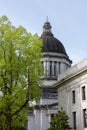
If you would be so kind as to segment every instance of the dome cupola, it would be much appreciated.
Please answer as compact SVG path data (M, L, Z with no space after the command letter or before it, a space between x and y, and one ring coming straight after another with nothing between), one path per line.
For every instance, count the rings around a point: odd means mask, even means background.
M47 32L51 32L51 28L52 28L49 22L47 22L49 21L45 22L43 28L44 30L42 31Z
M57 82L58 76L60 74L70 67L71 67L72 62L69 58L63 45L57 38L55 38L51 31L52 27L50 23L49 21L48 23L48 20L44 23L43 28L43 32L41 36L41 38L43 42L42 51L43 57L41 61L42 65L44 69L43 75L42 78L47 81L48 80L56 80ZM52 84L52 82L49 82L49 84Z
M43 28L43 32L41 36L41 37L43 41L42 53L43 52L53 52L60 53L66 55L67 55L65 49L63 45L59 40L55 38L51 31L51 27L52 28L50 24L51 23L47 21L47 22L44 23Z

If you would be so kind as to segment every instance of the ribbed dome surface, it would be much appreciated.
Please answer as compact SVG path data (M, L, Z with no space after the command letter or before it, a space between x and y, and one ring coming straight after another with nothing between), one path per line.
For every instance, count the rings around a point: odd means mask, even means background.
M44 30L41 36L43 43L42 52L53 52L60 53L66 55L67 55L65 49L63 45L59 40L55 38L51 32L51 26L49 22L48 22L44 23L43 30L44 28Z

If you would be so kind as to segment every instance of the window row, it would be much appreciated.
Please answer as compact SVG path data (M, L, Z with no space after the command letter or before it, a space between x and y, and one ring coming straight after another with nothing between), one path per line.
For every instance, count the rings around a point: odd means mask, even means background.
M83 109L82 111L83 115L82 114L83 122L83 127L86 128L87 128L87 109ZM75 129L77 129L77 121L76 117L77 119L77 114L75 110L72 114L73 118L73 129L77 130Z
M83 86L81 89L82 100L86 100L86 86ZM74 89L72 92L72 103L76 103L76 91Z

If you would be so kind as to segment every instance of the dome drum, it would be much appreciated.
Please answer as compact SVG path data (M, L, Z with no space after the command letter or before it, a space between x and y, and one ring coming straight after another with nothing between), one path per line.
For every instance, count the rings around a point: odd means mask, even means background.
M63 45L57 38L55 38L51 31L51 27L52 28L49 22L47 22L49 21L45 22L43 28L43 32L41 36L42 42L43 40L42 52L43 56L42 61L42 65L44 70L43 74L42 79L49 80L56 80L58 79L58 75L63 72L63 71L71 66L72 62L69 58Z

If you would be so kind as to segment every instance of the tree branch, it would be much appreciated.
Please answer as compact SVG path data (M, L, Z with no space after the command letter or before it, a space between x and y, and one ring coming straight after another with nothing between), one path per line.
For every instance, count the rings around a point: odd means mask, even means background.
M27 83L28 81L27 87L28 87L26 96L26 100L22 106L12 114L12 117L18 114L27 104L29 100L29 93L30 83L29 70L28 71L28 79Z
M0 115L4 115L7 116L7 114L2 111L0 111Z
M27 98L26 100L22 106L17 110L13 113L11 117L12 117L18 114L27 104L29 100Z

